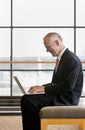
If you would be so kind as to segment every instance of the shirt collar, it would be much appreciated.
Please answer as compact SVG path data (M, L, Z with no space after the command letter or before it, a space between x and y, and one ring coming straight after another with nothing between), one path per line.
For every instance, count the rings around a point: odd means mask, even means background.
M57 57L60 62L60 60L63 54L67 48L65 47L58 56L59 57Z

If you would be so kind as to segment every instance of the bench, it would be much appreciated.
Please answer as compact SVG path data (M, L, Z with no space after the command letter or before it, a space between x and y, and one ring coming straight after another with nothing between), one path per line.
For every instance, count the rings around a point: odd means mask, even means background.
M59 130L57 129L62 130L85 130L85 106L50 106L48 107L43 107L40 111L40 116L41 126L41 130ZM63 125L63 129L62 127Z

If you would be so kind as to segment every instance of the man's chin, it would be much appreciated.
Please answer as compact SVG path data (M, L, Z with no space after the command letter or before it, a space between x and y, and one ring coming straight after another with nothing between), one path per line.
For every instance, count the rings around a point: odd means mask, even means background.
M54 54L51 55L54 57L56 57L56 55Z

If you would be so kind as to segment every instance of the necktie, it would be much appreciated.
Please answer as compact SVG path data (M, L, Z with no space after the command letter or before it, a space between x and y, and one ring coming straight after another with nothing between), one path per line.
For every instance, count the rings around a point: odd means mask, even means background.
M57 57L56 61L55 70L56 73L58 68L59 63L59 59Z

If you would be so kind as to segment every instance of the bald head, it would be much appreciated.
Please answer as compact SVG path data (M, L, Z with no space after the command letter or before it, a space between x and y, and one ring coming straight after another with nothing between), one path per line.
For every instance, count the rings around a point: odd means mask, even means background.
M55 42L53 41L58 40L61 44L63 42L61 37L58 33L52 32L50 33L49 33L44 37L44 41L48 40L47 39L52 42Z

